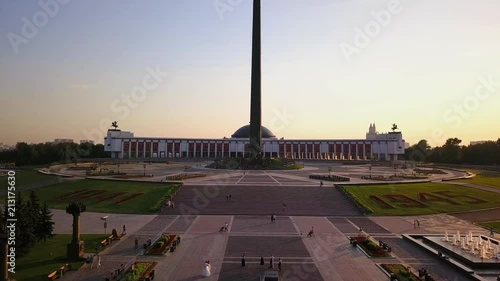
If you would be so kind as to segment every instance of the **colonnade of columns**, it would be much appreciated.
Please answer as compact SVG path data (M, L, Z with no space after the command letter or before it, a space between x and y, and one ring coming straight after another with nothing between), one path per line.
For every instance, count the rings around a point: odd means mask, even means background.
M229 157L237 157L245 155L246 143L242 142L220 141L222 142L209 142L183 141L175 142L139 141L122 141L122 151L115 157L122 158L206 158ZM277 141L273 142L264 142L264 155L268 157L279 157L291 159L319 159L342 160L365 160L373 158L373 151L371 142L327 142L322 145L317 143L284 142ZM376 157L381 158L377 153Z

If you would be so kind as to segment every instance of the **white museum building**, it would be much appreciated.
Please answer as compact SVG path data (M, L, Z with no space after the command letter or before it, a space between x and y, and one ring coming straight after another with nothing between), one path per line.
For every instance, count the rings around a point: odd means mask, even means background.
M397 160L398 155L403 155L405 150L405 142L400 132L377 133L375 124L371 123L365 139L279 139L268 129L262 126L262 144L264 155L268 157L278 157L292 159L319 159L342 160L367 160L371 159L382 160ZM249 148L249 135L250 127L247 125L240 128L229 138L214 139L206 138L167 138L145 137L135 137L132 132L110 129L104 139L105 151L111 153L111 157L123 159L132 158L136 159L147 158L205 158L242 157Z

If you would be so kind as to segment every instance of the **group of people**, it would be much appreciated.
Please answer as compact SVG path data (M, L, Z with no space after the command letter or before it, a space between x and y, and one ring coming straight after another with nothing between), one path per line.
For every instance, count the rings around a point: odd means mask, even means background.
M205 277L209 277L211 274L211 268L210 261L208 260L206 260L203 267L202 272L202 276Z
M418 272L419 278L423 278L423 280L428 281L433 281L434 279L434 278L430 276L425 268L421 267L423 268L418 269Z
M175 206L174 202L172 200L168 200L165 204L165 207L168 208L174 208Z
M226 195L226 201L228 201L232 200L232 195L230 194L228 195Z
M271 216L271 223L274 223L276 220L276 216L277 215L273 214Z
M415 221L414 219L414 228L420 228L420 222L417 218Z
M88 255L86 259L86 263L89 263L91 268L95 267L94 266L94 255ZM101 265L101 259L100 255L96 255L95 258L96 261L97 259L97 263L96 268L99 268Z
M274 257L272 254L269 261L269 266L268 268L274 269ZM281 258L279 258L277 267L280 272L282 269L282 262ZM260 265L263 266L264 266L264 258L265 257L261 256Z
M229 223L225 222L224 226L221 227L219 231L222 232L227 232L228 230L228 224Z

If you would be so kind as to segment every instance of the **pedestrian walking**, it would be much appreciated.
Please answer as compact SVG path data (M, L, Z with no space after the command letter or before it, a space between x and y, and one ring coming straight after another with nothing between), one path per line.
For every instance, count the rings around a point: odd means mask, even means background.
M313 226L307 235L308 237L312 237L314 234L314 228Z
M101 265L101 257L99 254L97 257L98 265L97 263L97 267L98 269Z
M135 249L139 248L138 247L138 239L136 236L135 241Z
M271 256L270 261L269 269L270 268L274 268L274 256Z
M245 254L243 254L241 262L242 267L245 267L246 265Z
M416 220L417 226L417 228L420 228L420 223L418 219Z
M493 228L490 228L490 237L494 237L494 232Z
M127 226L123 225L123 234L127 233L126 232L126 227Z
M279 272L281 272L282 268L282 262L281 258L279 258L278 267Z
M232 200L232 195L230 193L229 198L229 200Z
M229 199L229 195L226 195L226 201L230 200Z
M171 207L174 208L175 206L174 202L172 200L171 205Z
M283 209L284 212L286 210L286 206L287 206L285 202L283 201L282 203Z
M262 268L264 265L264 259L262 255L261 257L260 264Z

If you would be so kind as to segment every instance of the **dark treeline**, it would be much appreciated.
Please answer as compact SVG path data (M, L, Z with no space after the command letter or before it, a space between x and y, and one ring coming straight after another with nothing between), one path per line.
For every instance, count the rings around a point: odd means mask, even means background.
M34 247L36 243L41 242L45 243L49 239L53 238L54 223L52 220L52 214L46 203L41 204L35 192L31 191L28 200L24 199L20 192L16 201L15 213L6 203L3 213L0 208L0 224L1 232L6 233L7 227L8 226L7 219L17 218L15 226L16 239L15 243L16 253L16 257L21 257L25 255Z
M443 146L431 148L426 140L422 140L405 150L405 159L411 161L440 163L459 164L486 165L500 165L500 138L496 141L489 141L479 144L465 146L461 145L461 140L457 138L449 138Z
M104 146L101 144L95 144L85 143L81 144L71 143L66 143L54 144L50 143L28 144L24 142L19 142L14 150L0 152L0 162L5 163L10 163L14 162L17 166L28 165L34 165L49 164L55 162L70 162L84 158L101 158L110 157L109 153L104 152Z

